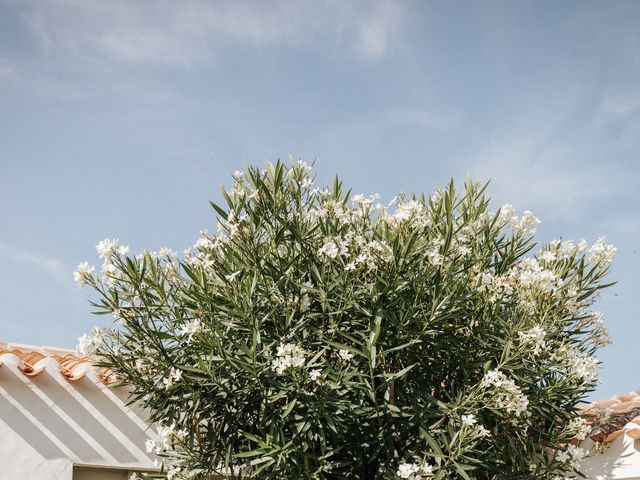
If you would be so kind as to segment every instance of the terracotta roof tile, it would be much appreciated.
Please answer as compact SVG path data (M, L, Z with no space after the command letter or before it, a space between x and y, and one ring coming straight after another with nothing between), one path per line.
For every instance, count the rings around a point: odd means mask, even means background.
M0 343L0 368L4 365L8 367L13 366L25 376L34 377L39 375L46 370L57 371L65 378L70 381L77 381L84 377L89 372L94 372L97 379L106 384L113 384L118 380L107 369L95 367L96 358L77 355L73 350L46 346L39 346L10 343Z
M634 439L640 439L640 390L636 390L628 393L617 395L609 399L599 400L585 406L579 409L580 414L588 420L594 427L594 433L590 438L595 441L607 443L615 440L622 435L625 434Z

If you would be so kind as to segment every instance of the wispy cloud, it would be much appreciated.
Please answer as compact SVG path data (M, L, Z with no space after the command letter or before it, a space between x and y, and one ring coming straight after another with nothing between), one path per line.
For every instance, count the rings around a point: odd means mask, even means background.
M485 180L491 179L491 192L496 199L502 202L511 202L520 209L531 209L546 217L558 219L575 217L584 213L603 198L609 198L625 194L620 189L617 173L603 165L581 162L579 152L567 146L546 145L534 136L501 138L471 159L467 159L468 171L474 178Z
M61 260L43 255L34 253L23 249L6 245L0 243L0 257L4 257L21 264L34 268L51 276L58 281L71 284L69 270Z
M17 75L17 69L15 65L7 60L0 57L0 83L6 82L10 82L14 81Z
M392 0L381 0L370 2L341 2L334 0L310 2L286 0L267 2L247 2L227 1L207 2L200 0L177 2L165 0L151 4L118 0L103 1L54 0L45 2L27 0L18 4L24 21L39 43L45 55L67 55L90 63L115 62L161 66L190 67L213 62L220 51L228 46L265 47L282 44L298 47L324 44L323 37L330 36L335 43L365 59L380 58L386 54L391 43L403 25L406 3Z

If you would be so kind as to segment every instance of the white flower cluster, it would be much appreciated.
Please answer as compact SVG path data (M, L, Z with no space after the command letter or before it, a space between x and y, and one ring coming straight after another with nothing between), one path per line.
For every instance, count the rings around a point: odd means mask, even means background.
M604 268L610 265L617 251L617 249L612 245L605 243L605 237L600 237L592 246L589 250L588 255L589 253L588 259L591 263L599 265Z
M157 427L157 440L147 439L145 442L146 451L149 453L159 454L172 448L173 442L176 440L182 440L187 436L188 432L185 430L176 430L175 423L173 423L169 426L160 423Z
M498 391L492 393L492 399L495 407L499 409L503 409L517 417L528 416L529 412L527 410L529 402L528 398L524 395L519 387L501 371L496 369L488 372L484 375L481 383L484 388L494 388Z
M104 283L111 284L116 277L118 272L117 268L113 263L113 258L118 255L126 255L129 251L129 246L121 245L117 239L104 239L95 246L100 258L104 259L101 269ZM82 287L92 280L95 268L87 262L81 262L73 273L74 281L77 283L78 287Z
M323 255L329 258L334 259L338 257L338 255L345 256L349 255L349 246L346 240L339 238L327 238L324 243L322 247L318 250L319 255Z
M583 417L577 417L572 419L567 426L567 430L574 435L574 438L580 441L585 440L590 433L592 432L593 428Z
M561 283L557 275L551 270L543 268L536 259L530 258L525 258L514 267L507 274L513 285L517 285L525 289L533 289L547 293L554 293Z
M375 270L378 266L380 262L387 263L393 259L392 249L386 242L377 240L367 240L364 236L348 233L343 237L329 237L325 239L323 244L318 251L319 255L332 259L339 257L349 257L353 251L360 251L345 267L346 270L354 270L360 265L364 265L370 270Z
M104 336L104 330L94 325L91 335L84 334L78 338L78 343L76 347L76 351L78 355L85 356L90 356L96 353L98 346L102 343Z
M222 255L222 247L234 238L240 230L243 224L247 220L248 216L244 214L238 217L233 212L229 212L226 219L219 219L217 225L217 233L211 236L207 230L201 230L201 236L192 247L184 250L184 263L195 268L202 268L206 270L212 267L216 261L216 257Z
M413 200L401 201L393 201L396 205L396 210L386 218L388 224L393 227L397 228L404 225L408 225L414 228L424 228L432 225L432 221L429 217L428 211L421 202L411 199Z
M76 270L73 274L74 281L76 282L79 288L83 287L92 276L93 272L95 271L95 267L91 265L85 261L78 265Z
M564 346L559 348L553 356L554 359L560 361L566 365L571 375L579 379L584 384L595 384L598 378L598 361L596 357L590 356L580 352L570 347Z
M518 332L518 336L521 342L525 345L533 347L533 351L532 352L534 356L538 355L546 348L546 344L545 339L546 333L544 329L540 326L535 326L528 330Z
M391 247L384 241L374 240L361 244L361 253L352 261L345 266L345 270L355 270L360 265L366 265L369 270L375 270L378 266L379 261L386 263L392 260L393 258ZM356 237L357 243L361 238L364 243L363 237Z
M193 319L185 322L177 329L177 333L182 337L186 337L188 344L193 340L193 336L203 330L202 322L198 319Z
M321 371L317 369L313 369L309 371L309 376L311 380L317 383L321 383L321 379L320 381L321 375Z
M591 332L591 337L595 344L601 346L612 345L612 340L608 329L604 323L604 318L602 313L598 311L594 312L589 312L589 315L587 319L592 327Z
M498 224L502 226L510 224L514 231L523 235L534 235L536 232L538 224L540 224L540 220L529 211L524 211L521 217L516 217L516 211L511 204L506 204L499 210L498 219Z
M169 389L176 383L180 381L182 377L182 371L173 367L170 370L168 376L164 377L162 381L165 389Z
M477 420L473 414L467 414L461 416L461 422L466 425L469 426L474 426L477 422Z
M398 465L398 469L396 473L398 477L402 479L415 480L420 480L424 477L429 477L433 475L433 467L426 462L421 464L413 463L403 463Z
M560 462L568 465L572 468L579 468L581 461L587 456L588 452L585 450L573 444L569 444L565 450L560 450L556 452L555 458Z
M489 430L482 425L478 423L477 418L472 414L466 414L462 415L460 419L462 424L472 428L479 437L487 437L491 435Z
M279 374L283 374L287 369L300 367L304 365L305 361L305 351L295 344L291 343L282 344L277 348L276 355L277 358L272 361L272 369Z
M339 355L340 360L346 363L350 362L353 358L354 354L348 350L344 349L340 349L338 352L338 357Z
M580 255L586 251L587 243L584 239L576 244L570 240L559 240L555 239L548 243L549 250L546 252L553 254L554 258L548 262L558 259L564 260L576 255Z

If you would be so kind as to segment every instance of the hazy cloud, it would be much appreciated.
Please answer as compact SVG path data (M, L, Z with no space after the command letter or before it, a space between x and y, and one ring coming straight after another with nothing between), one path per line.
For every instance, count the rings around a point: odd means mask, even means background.
M213 62L220 50L230 45L246 47L266 47L283 43L300 47L323 44L322 37L328 35L338 44L366 59L379 58L386 54L391 42L402 26L406 2L389 1L357 2L340 2L333 0L310 2L284 0L269 2L206 1L196 0L177 2L164 0L151 4L118 0L105 1L54 0L43 2L33 0L15 3L21 12L21 17L37 40L46 56L63 54L87 62L120 62L149 65L189 67Z
M47 273L57 280L71 284L71 274L62 261L58 259L38 254L19 248L6 245L0 243L0 256L7 258L11 260Z

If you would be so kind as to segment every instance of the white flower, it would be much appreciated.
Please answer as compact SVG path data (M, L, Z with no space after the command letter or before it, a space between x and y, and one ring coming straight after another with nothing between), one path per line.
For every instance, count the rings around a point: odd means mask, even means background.
M177 252L166 247L162 247L158 252L158 256L161 257L176 258L177 256Z
M602 267L607 267L612 261L617 251L617 249L612 245L605 243L605 237L600 237L596 242L589 250L589 254L588 259L592 264L598 264Z
M493 370L486 373L481 383L482 386L486 388L494 387L496 391L493 393L492 400L496 408L505 410L517 416L528 416L527 410L529 401L512 379L510 379L502 372L498 370Z
M175 383L180 381L182 376L182 371L178 369L172 367L167 377L163 378L163 383L165 387L165 389L168 389L174 385Z
M482 425L477 425L476 428L476 433L477 431L478 436L482 438L491 436L491 433L487 428Z
M435 249L431 249L426 252L426 254L428 258L430 263L435 266L439 266L442 265L442 257L440 253Z
M511 220L512 227L515 231L524 235L534 235L537 229L537 225L540 224L540 220L536 217L529 211L525 211L521 218L515 217Z
M548 250L543 252L539 255L539 259L545 262L552 262L556 260L556 254L553 252Z
M515 217L516 211L514 207L510 204L506 204L501 207L499 211L498 222L501 226L505 225L511 222Z
M92 335L90 336L85 333L80 337L78 339L78 344L76 347L76 352L81 356L89 356L94 355L98 347L102 343L104 336L104 332L98 327L94 326L92 330Z
M187 341L190 342L195 334L202 331L202 322L198 319L192 319L194 320L189 320L185 322L177 329L177 333L181 336L187 336Z
M162 448L158 443L151 439L146 439L145 444L146 452L151 453L155 453L157 454L161 452Z
M173 480L176 475L182 471L182 468L178 466L170 466L167 471L167 480Z
M174 437L181 439L184 435L184 431L175 432L175 422L168 426L162 423L159 423L156 428L158 441L156 442L149 440L146 441L147 451L150 451L148 447L154 447L152 451L155 453L159 453L163 451L171 448Z
M341 349L338 351L338 355L342 361L346 362L350 362L353 358L354 356L355 355L348 350L345 349Z
M225 276L225 279L229 282L233 282L236 278L241 272L242 271L237 271Z
M300 367L304 365L305 359L305 353L303 349L292 343L288 343L286 344L280 344L276 352L276 358L272 362L272 369L279 374L283 374L287 369Z
M74 281L77 283L78 287L81 287L85 285L88 279L92 277L92 274L95 270L95 268L87 262L83 262L78 265L76 270L73 274Z
M129 251L129 247L124 245L120 245L118 239L105 239L96 244L96 249L99 254L99 257L105 259L105 261L109 261L114 254L126 255Z
M194 248L199 249L197 250L213 249L215 248L215 244L208 238L204 237L203 238L199 238L196 242L194 246Z
M136 472L132 472L128 478L128 480L141 480L141 479Z
M587 355L569 347L563 346L558 351L553 354L553 358L563 362L569 370L570 374L579 379L585 384L592 384L596 382L598 378L598 361L596 357Z
M523 344L533 346L533 355L535 356L539 355L546 346L545 338L546 334L545 330L541 326L536 326L528 330L518 332L519 339Z
M462 415L461 418L462 423L468 426L472 426L476 424L477 420L473 414L468 414L466 415Z
M301 313L305 313L309 310L311 305L311 301L310 296L306 293L304 294L303 294L299 301L299 308Z
M397 476L403 479L414 480L419 480L423 478L423 476L431 476L433 473L433 467L425 462L420 465L416 463L403 463L398 465Z
M556 452L556 458L559 462L569 464L573 468L579 468L581 462L586 456L588 452L583 449L572 444L569 444L565 450L560 450Z
M346 242L340 239L335 239L329 238L325 240L324 245L320 248L318 253L327 257L334 259L339 255L347 256L349 252L348 246Z
M312 381L317 382L321 376L321 371L317 369L313 369L309 372L309 376Z
M586 439L586 438L592 430L591 426L583 417L578 417L571 420L568 425L567 428L568 431L574 434L574 438L581 441Z
M403 463L398 466L397 474L400 478L405 479L411 479L409 480L419 479L420 475L419 476L420 466L415 463Z
M408 200L400 203L396 202L396 211L388 217L388 221L391 226L398 227L407 223L416 228L422 228L431 224L428 213L423 204L415 200Z

